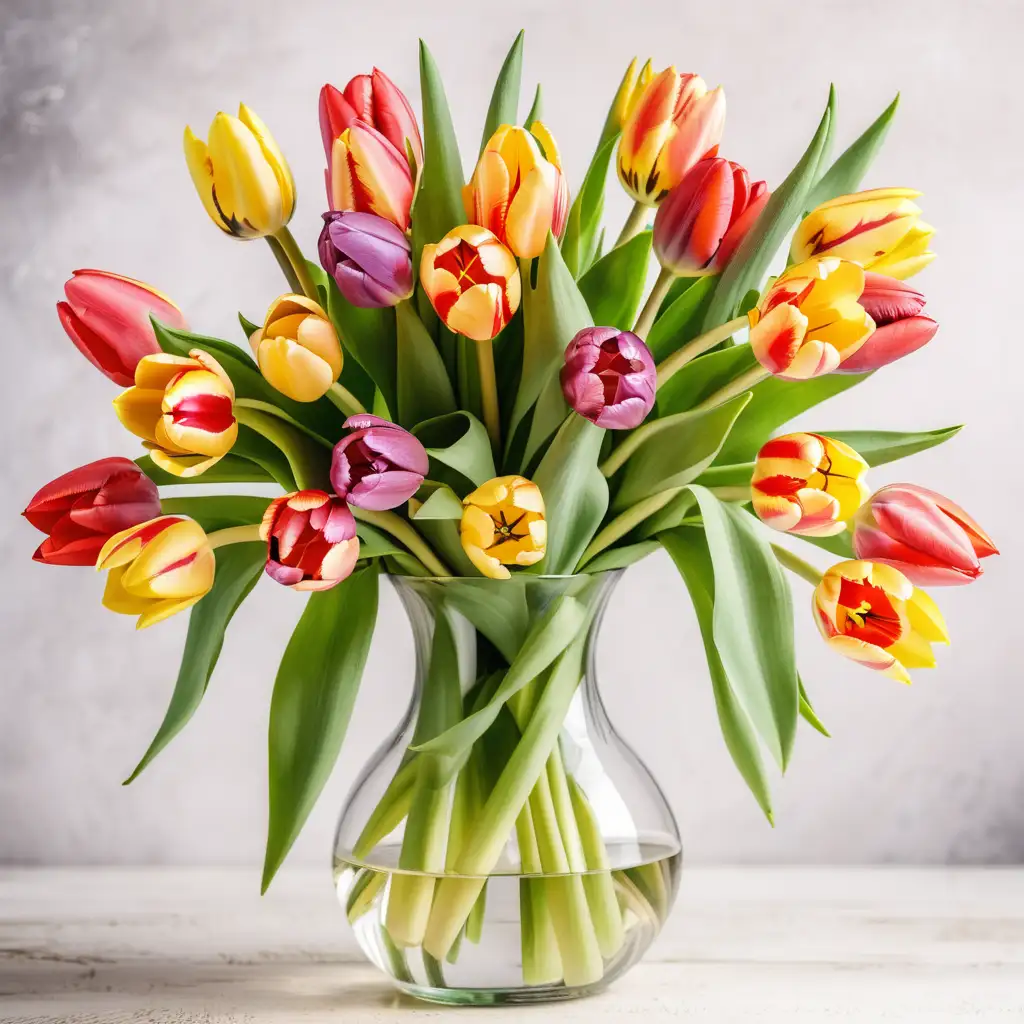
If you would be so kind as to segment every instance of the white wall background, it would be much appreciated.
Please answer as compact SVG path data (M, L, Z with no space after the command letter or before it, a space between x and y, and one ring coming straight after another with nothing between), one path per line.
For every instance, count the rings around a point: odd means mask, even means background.
M270 584L260 587L236 620L205 702L186 732L127 790L118 785L148 744L170 694L186 625L184 616L142 634L99 606L102 581L92 572L34 565L29 558L39 536L17 515L37 486L69 468L108 454L137 454L108 406L115 389L74 352L52 312L64 279L78 266L104 267L151 281L176 298L196 330L241 340L236 311L256 319L283 287L266 246L227 241L206 221L185 169L179 142L186 121L202 133L215 111L245 100L264 117L287 154L299 185L296 236L312 252L323 204L317 89L379 64L418 102L416 36L426 36L442 69L465 154L475 152L491 84L516 29L527 27L525 81L544 83L546 119L561 144L571 183L578 183L620 74L630 56L647 54L725 85L730 103L724 152L777 186L814 130L831 80L839 87L839 145L848 143L901 89L903 103L888 144L866 184L919 187L940 256L918 279L942 328L931 347L802 419L803 427L918 429L967 422L955 442L874 474L874 483L907 478L941 490L967 506L1003 546L981 583L939 594L955 640L910 689L830 656L806 613L799 620L802 673L833 739L802 729L789 776L776 784L777 828L768 828L732 767L718 732L699 640L682 584L662 554L629 571L615 599L600 658L612 715L665 784L693 859L724 861L859 862L1007 862L1024 860L1024 759L1017 519L1022 505L1018 241L1024 233L1019 45L1024 9L1016 0L823 0L802 6L718 1L525 0L517 4L250 0L165 3L148 0L4 0L0 6L0 297L3 331L0 557L4 570L0 654L0 863L258 862L265 823L265 729L274 668L299 609L296 595ZM411 677L411 641L393 593L388 593L345 751L292 859L324 862L339 805L355 773L401 712ZM618 227L628 204L613 186L609 220ZM797 607L806 608L810 589L798 583Z

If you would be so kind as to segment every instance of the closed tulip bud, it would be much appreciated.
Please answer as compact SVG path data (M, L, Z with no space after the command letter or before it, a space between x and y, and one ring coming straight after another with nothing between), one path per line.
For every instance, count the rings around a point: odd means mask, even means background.
M33 556L35 561L56 565L95 565L98 554L106 541L116 533L160 515L160 501L157 487L133 461L119 457L110 457L76 468L48 483L34 495L23 514L30 523L48 536L40 545Z
M357 507L375 511L392 509L407 502L419 488L428 470L428 456L421 442L410 433L396 424L370 414L361 414L347 418L344 426L351 431L334 446L331 470L331 481L336 493Z
M353 77L342 92L330 84L324 85L320 93L319 110L321 132L327 160L330 166L334 141L357 120L373 127L383 135L395 149L404 154L408 143L417 165L422 167L423 159L422 142L415 115L407 98L383 72L375 67L370 75L363 74Z
M79 351L98 369L118 385L125 387L133 384L135 368L141 358L160 351L150 317L176 329L187 330L188 326L178 308L171 300L143 282L104 271L83 269L75 271L65 285L66 300L57 304L58 315L62 326Z
M322 266L335 280L343 296L352 304L364 308L381 308L393 306L413 293L414 284L410 243L407 236L390 222L376 215L354 212L330 212L323 215L325 223L320 235L318 249Z
M858 264L832 257L818 257L790 267L765 291L758 305L748 313L751 349L762 366L778 378L790 380L805 380L833 371L865 343L874 330L874 323L858 301L864 287L864 272Z
M849 560L828 569L814 593L813 604L816 624L829 647L857 663L909 684L909 669L932 667L936 664L931 645L935 643L949 644L949 638L941 612L928 594L917 588L897 569L876 562Z
M229 452L237 438L237 424L234 414L234 390L230 379L216 360L203 350L194 349L187 358L164 354L143 357L136 369L135 384L114 401L115 410L122 424L131 432L141 438L155 464L176 477L197 477Z
M819 255L835 256L858 262L867 270L901 279L913 276L935 257L927 248L935 229L920 221L922 210L912 201L921 193L907 188L881 188L838 197L822 204L805 217L795 233L791 248L791 258L795 263Z
M359 545L354 517L343 499L318 490L303 490L280 497L271 502L266 511L260 529L260 536L268 545L267 574L276 581L299 591L320 591L332 588L350 575L359 557Z
M489 140L479 160L471 180L462 193L469 221L487 228L519 258L530 258L540 255L544 248L549 230L557 237L562 233L568 216L569 204L568 188L555 141L541 121L534 121L530 128L502 125Z
M858 558L879 562L895 567L916 585L950 585L970 583L982 574L980 559L999 553L993 541L965 511L940 494L912 484L891 484L877 491L858 513L854 521L853 546Z
M261 372L269 384L284 395L298 402L312 402L323 396L340 375L343 363L342 351L337 334L326 313L319 305L304 295L286 294L275 300L268 310L263 325L250 336L249 341Z
M603 429L631 429L639 426L653 407L655 400L656 368L652 354L644 342L633 333L612 327L593 327L581 330L570 342L565 351L565 360L560 376L563 394L568 405L576 412Z
M865 286L859 302L876 325L875 330L865 343L851 356L840 364L836 373L863 373L875 370L908 355L927 344L938 330L938 322L922 312L925 304L925 295L896 278L869 272L865 274Z
M414 190L413 176L405 153L394 147L382 133L357 119L334 140L329 172L328 193L331 209L375 214L393 223L403 232L408 230Z
M842 442L819 434L792 433L777 437L767 442L758 452L751 483L752 502L755 513L765 524L777 530L807 537L823 537L841 533L869 494L864 478L869 466L858 453Z
M636 102L622 130L617 161L619 178L628 193L638 202L648 206L657 206L683 178L688 170L705 157L715 155L723 133L725 118L725 96L720 86L709 92L700 75L681 74L671 66L652 79Z
M450 230L439 243L424 245L420 265L421 283L437 314L449 329L477 341L492 340L505 326L517 310L521 297L521 281L517 260L490 230L479 226L463 225Z
M162 516L120 532L109 539L99 552L95 568L109 571L102 605L115 612L139 616L136 628L142 629L190 607L208 593L214 583L215 557L201 526L193 520L176 516Z
M467 556L484 576L493 579L509 579L511 574L506 565L528 566L537 563L544 557L547 539L544 501L539 488L527 479L514 475L492 479L466 496L463 501L464 508L460 529L461 544Z
M637 73L638 59L634 58L628 67L617 92L607 119L606 131L619 132L630 118L645 90L653 77L652 62L648 59Z
M700 161L691 168L660 205L654 222L653 237L654 250L662 266L680 276L700 276L721 272L770 199L765 181L751 182L747 171L739 165L720 157L711 157Z
M289 223L294 209L295 189L292 174L277 144L262 121L243 103L236 118L221 112L216 115L209 131L208 142L203 142L186 126L184 137L185 156L194 184L207 212L216 225L229 234L242 239L257 238L275 234Z

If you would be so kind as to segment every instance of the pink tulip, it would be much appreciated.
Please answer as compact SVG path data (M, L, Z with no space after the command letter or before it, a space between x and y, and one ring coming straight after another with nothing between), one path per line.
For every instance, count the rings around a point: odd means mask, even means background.
M330 476L335 492L351 504L372 511L385 511L401 505L415 494L428 471L428 456L421 443L409 432L390 421L368 414L349 417L344 426L352 431L335 445Z
M331 209L375 214L390 221L403 232L409 228L414 188L413 176L405 154L394 147L383 134L364 122L357 120L334 140L327 176L328 192Z

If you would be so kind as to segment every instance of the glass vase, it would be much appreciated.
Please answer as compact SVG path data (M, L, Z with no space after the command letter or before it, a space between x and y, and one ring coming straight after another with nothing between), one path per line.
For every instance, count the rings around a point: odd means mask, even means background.
M574 998L600 990L636 963L652 943L673 904L682 863L677 823L658 785L632 749L615 733L601 701L595 671L595 652L602 616L620 572L554 578L518 573L509 580L390 577L410 618L416 649L416 678L411 704L394 734L381 746L357 780L339 819L333 866L338 896L363 951L401 990L418 997L442 1003L497 1004Z

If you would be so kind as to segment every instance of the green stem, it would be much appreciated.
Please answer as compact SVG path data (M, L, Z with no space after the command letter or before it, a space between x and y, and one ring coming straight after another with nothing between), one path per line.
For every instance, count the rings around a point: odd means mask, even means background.
M319 296L311 277L304 257L294 237L287 226L283 226L274 236L291 265L302 293L315 302L319 302Z
M692 360L727 338L748 323L748 318L744 316L736 318L693 339L664 360L657 368L657 385L659 389L680 369Z
M493 450L496 454L500 452L500 419L495 365L492 340L477 343L476 351L479 373L483 417Z
M407 547L412 554L416 556L431 573L438 577L449 577L453 574L436 555L410 524L392 511L373 511L351 506L352 511L356 518L389 533Z
M261 540L259 523L222 529L211 533L206 536L210 548L214 549L231 544L247 542L257 542Z
M821 581L824 574L812 565L782 546L772 543L772 548L775 555L780 564L805 580L813 586L817 586Z
M360 415L366 414L367 410L351 392L338 382L334 382L326 393L326 397L347 416Z
M649 421L629 434L611 453L607 459L600 466L600 470L605 477L610 478L617 472L631 455L650 437L672 425L674 418L663 418Z
M751 490L749 486L721 486L709 488L714 495L722 501L737 502L749 502L751 499Z
M293 267L280 241L272 235L267 235L265 239L286 279L292 293L301 292L301 285L296 275Z
M692 408L691 412L705 411L723 404L730 399L751 389L761 381L770 376L770 372L758 364L727 385L717 391Z
M250 409L260 413L271 415L291 425L326 448L333 449L333 443L304 425L284 411L271 403L254 399L242 398L236 398L234 404L236 412L236 417L240 423L246 423L246 417L238 414L238 410Z
M677 276L672 270L663 267L660 272L633 329L633 333L645 340L656 319L659 310L673 283Z
M684 488L670 488L635 504L621 513L596 535L579 560L575 571L580 572L586 564L599 553L627 534L630 530L661 509L677 496Z
M638 201L634 205L615 243L615 247L621 246L635 236L644 228L647 218L650 214L650 208Z

